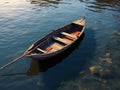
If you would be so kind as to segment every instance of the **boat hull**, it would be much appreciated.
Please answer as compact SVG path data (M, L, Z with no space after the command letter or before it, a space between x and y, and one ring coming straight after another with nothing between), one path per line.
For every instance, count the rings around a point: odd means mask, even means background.
M40 60L42 60L50 58L60 54L61 53L65 51L71 47L72 47L75 42L74 43L70 45L65 48L58 51L54 53L52 53L45 55L38 55L26 56L32 58L36 58ZM77 41L76 40L76 42L77 42Z

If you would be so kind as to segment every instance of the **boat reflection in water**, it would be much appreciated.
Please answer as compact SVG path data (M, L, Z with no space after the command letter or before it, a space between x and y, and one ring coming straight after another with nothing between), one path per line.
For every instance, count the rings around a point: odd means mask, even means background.
M42 60L42 61L38 59L32 59L30 67L28 71L27 70L27 75L30 76L38 74L40 72L44 72L48 70L50 68L61 62L61 61L69 55L76 49L77 49L77 48L80 44L82 41L84 37L84 32L83 35L75 42L73 46L69 48L65 51L56 56L53 57L48 59Z
M22 72L24 73L20 72L22 73L16 72L18 73L12 73L0 75L0 76L4 77L2 76L12 76L23 75L32 76L38 74L40 72L44 72L48 70L50 68L61 62L63 59L64 61L64 57L65 58L69 55L76 49L77 49L80 44L82 41L85 35L84 32L81 37L74 43L72 47L68 48L67 50L63 52L58 55L48 59L40 61L39 59L32 59L30 66L27 72Z

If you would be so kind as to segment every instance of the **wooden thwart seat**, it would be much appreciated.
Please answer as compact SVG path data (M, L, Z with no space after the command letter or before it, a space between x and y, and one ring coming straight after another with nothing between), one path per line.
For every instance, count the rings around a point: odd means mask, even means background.
M61 34L69 37L72 39L77 39L77 36L64 32L61 32Z
M54 40L61 42L65 44L69 44L69 42L59 37L53 37Z
M37 48L37 50L43 53L48 53L46 51L39 48Z

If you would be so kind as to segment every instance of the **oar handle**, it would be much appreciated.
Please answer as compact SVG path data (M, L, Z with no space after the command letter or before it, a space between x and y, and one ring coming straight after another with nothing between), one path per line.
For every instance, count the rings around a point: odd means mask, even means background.
M24 54L16 58L8 63L1 67L0 66L0 70L1 70L7 67L15 62L20 59L24 57L25 55Z

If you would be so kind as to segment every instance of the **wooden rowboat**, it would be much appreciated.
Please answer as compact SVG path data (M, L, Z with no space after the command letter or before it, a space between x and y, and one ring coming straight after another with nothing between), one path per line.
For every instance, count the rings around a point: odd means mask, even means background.
M71 23L60 28L56 30L54 30L45 36L34 43L24 52L24 55L27 57L35 58L39 58L41 60L45 59L50 58L59 54L64 51L70 47L80 38L84 31L85 25L85 17L84 17L79 20L74 21Z
M22 58L24 57L39 58L37 59L42 60L50 58L58 55L65 51L75 44L75 42L79 40L82 35L84 31L85 25L85 17L84 17L79 20L73 21L73 22L58 29L54 30L42 38L38 40L34 43L20 56L14 59L8 63L4 65L1 68L0 66L0 70L1 70L9 66L17 61Z

